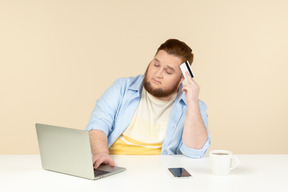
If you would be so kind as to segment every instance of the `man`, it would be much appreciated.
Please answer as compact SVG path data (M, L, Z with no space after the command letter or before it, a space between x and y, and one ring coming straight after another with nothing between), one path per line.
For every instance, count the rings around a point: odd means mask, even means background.
M89 132L94 168L96 168L103 163L113 166L116 164L109 154L124 154L128 155L145 154L150 155L154 154L169 155L182 154L194 158L199 158L204 155L210 145L210 139L208 133L208 122L205 103L199 100L199 87L195 81L190 77L188 72L185 76L189 76L188 81L185 80L179 67L179 65L188 60L192 65L193 59L192 49L183 42L176 39L169 39L159 47L153 59L148 66L144 75L140 75L136 77L124 78L118 79L101 97L97 102L86 129Z

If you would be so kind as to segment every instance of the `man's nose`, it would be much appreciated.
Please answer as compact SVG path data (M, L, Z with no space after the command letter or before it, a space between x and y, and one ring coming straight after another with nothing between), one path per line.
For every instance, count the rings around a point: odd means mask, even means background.
M163 76L164 69L159 69L156 74L157 76L158 77L162 78Z

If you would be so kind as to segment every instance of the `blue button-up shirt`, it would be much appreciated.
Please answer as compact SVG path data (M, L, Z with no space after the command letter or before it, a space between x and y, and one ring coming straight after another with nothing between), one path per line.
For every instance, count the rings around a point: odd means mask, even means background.
M143 87L143 81L144 75L140 75L136 77L122 78L115 81L113 85L105 91L105 92L96 103L96 105L93 111L86 129L88 131L95 129L103 131L107 136L109 148L125 130L129 125L135 113L141 98L141 95ZM182 140L182 135L184 127L185 117L187 108L186 97L182 90L182 86L181 84L171 111L167 127L166 134L162 147L161 155L169 155L182 154L194 158L201 158L206 152L210 145L209 131L208 134L208 138L202 149L195 149L187 147ZM200 111L202 116L203 121L208 132L208 117L206 113L207 108L204 102L199 100Z

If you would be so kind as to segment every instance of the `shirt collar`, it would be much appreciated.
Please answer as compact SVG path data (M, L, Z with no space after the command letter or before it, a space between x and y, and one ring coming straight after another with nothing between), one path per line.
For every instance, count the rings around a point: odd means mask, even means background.
M139 91L138 92L141 90L144 77L144 75L140 75L136 77L133 82L132 81L128 89L135 91Z
M183 86L182 83L181 83L179 87L179 89L177 95L178 93L176 100L179 100L177 101L182 102L186 105L187 105L186 101L186 97L185 92L182 91Z

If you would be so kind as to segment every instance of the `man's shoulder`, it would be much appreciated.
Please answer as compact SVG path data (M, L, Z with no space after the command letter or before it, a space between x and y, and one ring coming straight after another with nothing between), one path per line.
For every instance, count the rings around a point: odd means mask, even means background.
M145 75L137 75L139 76L131 77L127 77L119 78L113 83L116 84L122 87L135 89L139 88L139 87L142 83L144 76Z

